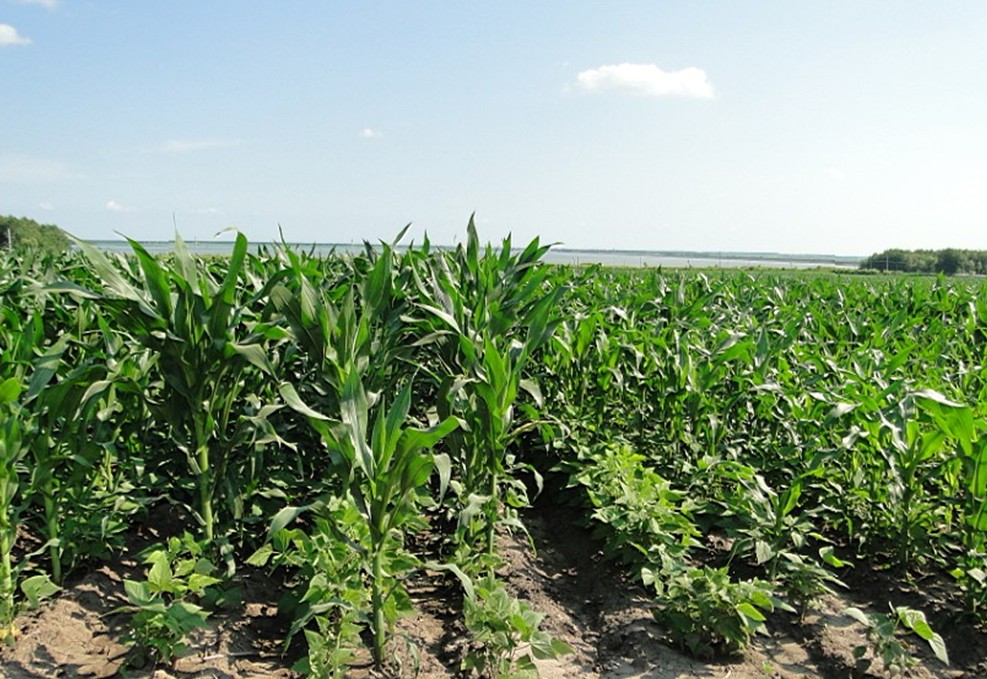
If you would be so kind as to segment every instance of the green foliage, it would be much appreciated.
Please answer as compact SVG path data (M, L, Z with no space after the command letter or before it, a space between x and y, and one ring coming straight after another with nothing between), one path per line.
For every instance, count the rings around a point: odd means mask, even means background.
M699 584L704 562L722 564L723 555L696 545L727 545L727 567L716 578L727 592L736 573L754 571L802 615L838 581L834 573L851 555L858 567L894 565L903 572L945 567L958 552L982 553L987 525L987 467L982 400L987 391L977 349L987 337L987 307L979 285L917 279L848 280L829 277L673 273L595 269L559 275L569 289L561 323L542 360L547 415L560 423L553 442L563 468L613 557L642 565L656 583L691 572ZM675 597L656 596L659 609L678 612L672 626L691 631L704 612L673 604L694 584L686 578ZM956 565L957 581L975 606L981 562L974 558ZM691 545L682 550L674 520L692 524ZM634 452L615 453L621 440Z
M774 611L776 607L787 608L775 595L769 583L760 580L744 581L731 581L726 569L702 568L677 569L671 572L659 573L644 568L642 575L644 583L653 587L659 596L654 613L656 619L665 629L672 642L685 648L695 655L705 657L737 653L745 648L754 634L765 632L766 613Z
M965 611L974 622L981 625L987 621L987 554L974 550L970 550L957 559L957 564L950 570L950 574L954 579L962 596Z
M804 617L810 607L824 594L831 592L830 584L844 586L823 564L838 568L847 565L836 557L832 545L818 549L819 559L805 553L811 543L824 543L827 539L815 530L815 512L797 512L806 477L793 479L780 494L770 487L762 476L743 464L726 465L720 464L707 468L711 476L724 476L736 483L723 503L719 518L728 528L728 534L735 538L731 552L732 558L743 557L766 569L769 580L777 582L787 601Z
M906 645L899 638L900 629L912 632L928 643L929 647L943 664L949 665L948 654L942 637L931 628L923 612L906 607L891 607L891 614L867 614L855 607L845 609L844 614L852 618L866 627L868 641L875 655L883 661L886 673L890 675L901 673L916 663ZM854 649L855 658L863 658L867 651L867 646L861 646Z
M26 452L22 442L21 427L18 410L15 404L21 390L17 377L9 377L0 384L0 413L3 417L3 434L0 438L0 643L14 638L13 619L16 613L14 598L16 576L12 553L17 536L18 516L17 496L20 489L18 464Z
M15 249L23 252L30 251L46 253L59 253L68 251L71 247L71 242L65 233L55 225L41 224L29 218L4 215L0 217L0 249Z
M958 274L987 274L987 251L948 248L939 250L913 250L891 249L871 255L860 263L860 268L882 271L887 271L953 275Z
M476 670L482 676L494 679L532 679L540 676L534 659L548 659L571 653L572 649L566 643L554 638L539 627L545 616L533 610L524 602L512 597L492 575L475 584L475 596L464 599L465 623L473 644L462 664L462 669L468 671Z
M200 523L210 565L252 554L247 565L271 568L289 584L284 609L293 619L290 638L304 636L310 653L298 668L315 676L343 676L367 646L377 664L389 670L395 622L412 607L408 579L453 573L463 585L465 613L478 631L512 620L489 656L477 647L472 660L490 673L526 671L522 640L536 616L485 578L498 563L497 534L522 527L518 513L548 475L564 474L544 487L568 486L554 501L578 504L609 556L643 574L669 635L687 648L736 652L786 603L805 615L850 559L857 568L892 568L903 576L950 572L972 619L983 619L987 516L987 380L981 351L987 339L987 288L974 279L676 272L545 266L543 244L482 246L471 222L465 244L449 250L381 243L354 255L313 256L282 246L251 253L242 235L228 258L195 258L179 240L173 254L156 257L134 242L128 255L109 255L79 243L79 254L0 253L0 627L12 638L11 618L72 569L122 548L121 533L158 500L186 506ZM195 592L150 591L165 582L163 565L151 564L156 584L130 584L148 645L163 658L206 613ZM939 270L963 272L963 253L948 253Z
M635 563L675 565L685 558L691 548L698 546L696 538L699 534L690 516L696 507L686 499L683 493L673 490L670 483L646 465L646 457L633 451L630 445L614 442L579 451L577 459L565 465L574 471L570 476L570 486L582 488L589 503L597 535L605 540L609 552L615 557Z
M102 280L102 293L66 286L64 292L90 297L113 310L114 321L153 355L163 388L162 399L150 407L168 428L173 443L187 460L187 469L197 485L196 508L204 539L211 543L217 535L215 515L220 508L235 516L243 500L242 489L251 487L251 479L241 475L257 468L235 459L275 439L266 419L277 408L264 402L261 376L271 377L273 370L266 348L265 326L251 318L243 292L238 287L246 259L248 244L240 233L221 278L214 275L203 261L194 259L179 237L172 265L153 258L138 242L130 241L138 267L136 272L122 271L106 254L81 241L76 242ZM231 528L221 515L220 529Z
M364 583L365 566L369 531L354 503L348 498L331 497L312 506L285 508L276 515L270 529L270 539L247 560L250 565L261 567L271 564L289 568L296 574L301 590L290 613L294 619L285 642L286 651L296 634L303 630L309 651L296 668L307 675L317 677L343 677L361 645L360 633L370 625L370 595ZM307 512L316 512L317 516L308 530L286 527L290 522ZM401 599L402 608L407 607L407 599ZM390 603L397 603L400 597L393 597ZM398 606L391 609L396 614Z
M438 390L437 408L441 417L457 417L464 425L449 439L450 455L457 472L449 487L460 504L457 514L458 539L466 548L461 554L486 552L488 556L494 553L496 526L521 527L515 510L528 504L527 489L517 476L524 471L535 471L518 460L512 448L521 436L539 423L542 400L538 383L526 376L526 369L552 336L559 321L554 312L565 289L560 286L546 286L550 271L539 262L548 248L536 239L520 252L513 251L510 237L504 240L498 253L489 245L482 251L472 217L467 229L467 241L446 257L429 259L415 275L421 297L418 306L423 313L420 344L426 352ZM516 416L516 406L525 393L534 401L523 408L524 418ZM536 487L542 479L534 473Z
M203 545L186 532L181 538L171 538L166 545L145 551L144 562L148 567L144 581L124 580L124 588L130 604L114 611L131 613L131 629L127 637L139 653L133 662L141 667L145 661L170 663L186 651L188 635L195 630L204 627L209 613L195 602L206 596L209 588L221 582L215 575L216 566L203 555Z

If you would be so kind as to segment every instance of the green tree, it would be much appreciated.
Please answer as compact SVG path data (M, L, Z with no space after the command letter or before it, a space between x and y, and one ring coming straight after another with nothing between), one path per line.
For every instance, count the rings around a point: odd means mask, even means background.
M860 269L934 274L939 273L950 275L965 273L987 274L987 251L949 248L940 250L913 250L891 249L871 255L860 263Z
M46 224L41 224L29 218L5 215L0 217L0 248L27 249L41 250L52 252L63 252L70 249L71 244L65 233L57 226Z
M961 251L952 248L943 250L938 253L937 264L937 271L941 272L947 275L953 275L967 268L964 255Z

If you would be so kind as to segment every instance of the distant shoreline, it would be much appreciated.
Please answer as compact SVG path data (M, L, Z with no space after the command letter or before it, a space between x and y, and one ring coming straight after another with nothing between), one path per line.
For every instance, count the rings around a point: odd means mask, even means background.
M599 264L615 266L652 266L718 268L727 263L727 268L769 266L773 268L814 268L819 267L856 268L865 257L818 254L788 254L771 252L684 251L598 249L585 249L554 247L544 257L546 262L560 264ZM358 253L364 250L363 244L337 243L288 243L292 248L324 255L331 252L344 253ZM196 254L226 254L232 249L232 241L202 240L185 241L188 248ZM108 251L129 252L131 247L126 240L89 240L90 244ZM142 245L153 254L172 252L175 241L164 241L141 241ZM433 245L435 249L453 249L455 245ZM273 242L259 242L252 244L257 247L273 245Z

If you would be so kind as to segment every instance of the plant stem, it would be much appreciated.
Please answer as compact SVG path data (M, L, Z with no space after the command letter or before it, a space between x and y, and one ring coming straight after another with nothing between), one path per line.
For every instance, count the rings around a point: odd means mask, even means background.
M489 493L490 497L487 515L486 538L486 547L488 555L495 556L495 532L497 520L499 500L498 495L499 484L495 468L496 463L493 459L489 467Z
M11 554L12 543L6 529L0 531L0 624L7 624L13 616L14 606L14 589L12 573Z
M383 545L378 543L373 555L372 568L371 597L373 620L373 659L376 666L380 667L383 661L385 638L385 619L382 592L383 584Z
M209 450L207 445L200 445L198 451L199 472L198 477L200 508L203 524L203 538L207 544L212 544L214 533L214 523L212 503L212 494L209 461Z
M52 543L49 547L49 551L52 573L51 571L52 580L57 584L61 584L62 576L62 566L60 557L61 551L58 541L60 536L58 515L51 485L51 479L49 485L44 494L44 506L47 523L48 540Z

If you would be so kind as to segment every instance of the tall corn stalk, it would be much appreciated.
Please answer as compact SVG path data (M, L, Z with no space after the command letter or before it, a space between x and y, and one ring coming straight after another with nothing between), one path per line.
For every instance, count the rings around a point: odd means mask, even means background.
M239 287L248 248L246 237L238 233L230 258L225 263L221 281L200 261L192 257L181 238L176 236L174 259L171 265L150 255L138 242L130 241L139 269L129 277L102 252L83 241L76 241L101 280L103 292L91 295L113 310L119 328L154 354L162 388L159 401L151 404L152 411L168 425L174 444L184 453L197 489L196 511L202 526L202 539L211 544L217 535L219 499L233 502L239 483L227 479L232 457L270 434L266 420L272 409L261 402L263 395L249 393L255 371L273 377L264 334L249 320L248 301L241 299Z
M36 335L37 325L29 320L25 321L7 308L0 310L4 322L0 329L0 388L0 642L13 640L12 621L16 612L15 601L17 567L12 554L17 537L21 514L25 507L22 463L28 452L25 430L31 426L31 412L23 406L22 398L35 345L39 339Z
M356 508L368 537L365 545L352 545L360 554L370 596L369 618L373 641L371 650L375 664L380 667L385 659L385 648L395 613L392 601L405 594L400 581L415 560L402 552L403 528L419 516L417 495L428 480L436 464L430 449L459 425L451 416L428 428L409 427L413 385L407 379L387 408L385 393L368 389L367 384L394 387L394 382L406 370L408 347L401 341L404 331L402 289L394 284L394 247L383 243L380 256L368 249L368 257L353 264L368 267L360 280L345 283L339 307L329 297L337 293L314 285L302 272L298 255L285 253L293 274L271 290L271 302L292 328L295 342L308 359L304 381L282 383L279 389L287 405L304 416L321 438L337 477ZM315 400L316 408L303 400L299 389Z
M425 261L417 280L421 297L420 308L425 314L419 344L429 350L436 366L433 375L439 385L439 414L458 417L464 422L464 428L450 439L457 475L451 486L460 500L459 535L470 547L481 547L489 555L494 555L496 526L500 523L506 485L511 505L518 506L526 503L524 485L510 474L521 466L510 452L510 446L525 431L537 424L534 420L516 422L515 405L522 389L540 406L540 391L533 381L525 378L528 364L553 333L558 321L554 311L564 289L546 286L547 270L539 260L549 248L534 240L521 253L513 253L509 237L497 253L489 244L482 254L475 226L471 217L467 241L448 257L435 257ZM503 520L514 521L509 510Z
M17 535L17 495L20 488L20 481L17 467L25 452L22 442L20 415L16 402L20 394L21 387L17 378L11 377L0 383L0 412L3 422L0 432L0 643L13 637L9 626L15 614L15 582L12 552Z

